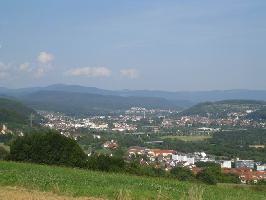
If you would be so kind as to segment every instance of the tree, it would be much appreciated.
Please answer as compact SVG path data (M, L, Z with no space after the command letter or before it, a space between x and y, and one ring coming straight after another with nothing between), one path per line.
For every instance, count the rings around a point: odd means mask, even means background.
M215 176L215 172L214 174L209 168L207 168L197 174L196 178L201 181L208 184L212 185L216 185L218 181L217 182L217 177Z
M125 163L123 159L119 157L109 157L111 156L100 154L102 155L93 155L88 158L87 165L88 168L93 170L108 171L120 171L125 169Z
M60 134L54 131L50 130L48 131L44 131L37 133L26 134L25 136L16 138L11 144L10 149L10 159L16 161L30 162L46 164L53 165L61 165L75 167L84 167L86 164L87 156L80 147L75 141Z
M177 178L178 180L185 181L193 180L194 178L194 176L192 172L188 168L182 167L176 167L172 169L171 169L170 173L172 176Z

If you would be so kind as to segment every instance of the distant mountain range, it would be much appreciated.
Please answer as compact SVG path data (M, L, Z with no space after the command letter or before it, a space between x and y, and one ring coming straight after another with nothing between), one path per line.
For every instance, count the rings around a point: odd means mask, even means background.
M141 106L149 108L157 108L181 110L201 102L212 101L217 101L239 99L257 100L266 101L266 91L262 90L226 90L204 91L197 91L193 92L189 91L173 92L149 90L108 90L92 87L88 87L76 85L71 85L57 84L44 87L35 87L16 89L11 89L0 87L0 96L3 96L11 98L15 98L36 109L48 109L58 111L73 113L80 112L85 114L103 111L104 112L108 112L114 109L127 109L133 106Z
M179 105L183 103L179 101L174 101L161 98L145 97L125 97L119 96L103 95L86 93L76 92L54 91L37 91L20 97L18 98L33 108L41 110L49 110L67 113L70 114L87 114L91 115L98 114L103 114L112 113L113 111L122 110L128 109L135 106L139 107L143 107L151 109L153 108L170 109L181 109L183 108Z
M15 89L11 89L0 87L0 94L4 95L16 96L23 95L38 91L58 91L71 92L86 93L104 95L120 96L124 96L129 97L129 96L140 97L156 97L163 98L171 100L179 100L186 101L194 103L209 101L216 101L232 99L238 99L261 100L266 100L266 90L247 90L243 89L239 90L223 90L201 91L182 91L174 92L155 90L109 90L101 89L94 87L88 87L84 86L76 85L54 84L56 85L52 85L44 87L34 87Z

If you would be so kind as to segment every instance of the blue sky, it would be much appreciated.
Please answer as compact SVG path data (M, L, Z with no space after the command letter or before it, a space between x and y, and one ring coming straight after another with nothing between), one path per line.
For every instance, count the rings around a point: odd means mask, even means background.
M0 0L0 86L12 87L42 86L57 83L78 84L109 89L151 89L177 91L182 90L245 89L266 89L266 0L260 0L127 0L37 0Z

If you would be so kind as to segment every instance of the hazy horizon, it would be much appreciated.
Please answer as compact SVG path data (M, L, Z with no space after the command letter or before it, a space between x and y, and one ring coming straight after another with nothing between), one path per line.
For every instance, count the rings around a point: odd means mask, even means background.
M191 91L230 90L235 89L266 90L265 76L266 72L266 1L258 0L215 1L211 0L191 1L157 1L131 1L127 0L119 1L69 1L57 0L24 1L15 0L11 1L1 1L0 6L0 87L17 88L44 86L60 83L65 84L78 85L115 90L127 89L134 90Z

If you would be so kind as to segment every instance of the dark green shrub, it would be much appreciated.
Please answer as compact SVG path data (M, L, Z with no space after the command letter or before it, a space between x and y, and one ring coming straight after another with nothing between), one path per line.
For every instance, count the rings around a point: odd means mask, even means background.
M0 146L0 160L3 160L7 158L9 154L9 153L4 147Z
M171 169L170 173L172 177L174 177L178 179L178 180L185 181L193 180L195 178L194 175L190 169L182 167L176 167L172 169Z
M199 172L196 176L197 179L207 184L214 185L216 185L218 181L216 175L215 177L215 173L214 173L209 169L204 169L203 171Z
M87 157L86 155L80 147L75 141L60 134L54 131L48 130L50 131L45 131L37 133L28 134L22 137L18 137L11 143L10 150L10 159L16 161L31 162L43 164L56 165L61 165L75 167L84 167L86 163Z
M125 169L125 163L123 159L119 157L109 157L111 156L100 154L102 155L93 155L88 158L87 164L87 168L94 170L107 171L113 171L113 172L117 171L121 171Z

